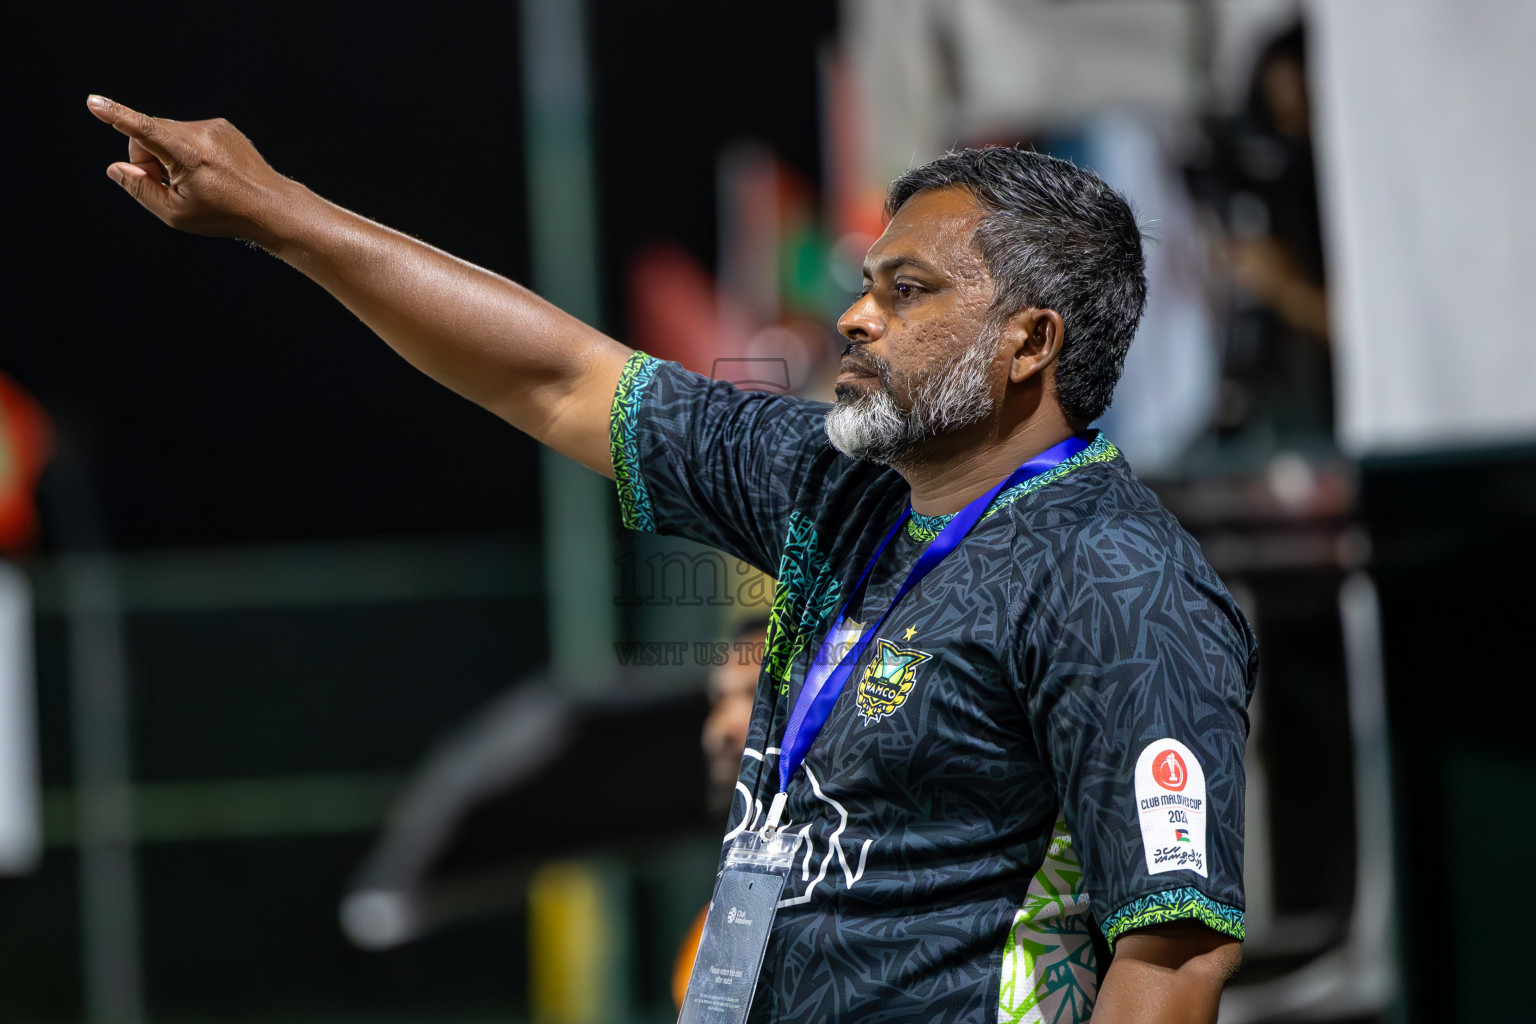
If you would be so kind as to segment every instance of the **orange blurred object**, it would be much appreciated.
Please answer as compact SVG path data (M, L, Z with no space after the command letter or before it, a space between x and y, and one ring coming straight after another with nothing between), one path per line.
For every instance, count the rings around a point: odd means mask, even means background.
M675 1004L680 1010L686 995L693 965L698 949L709 908L707 903L698 914L679 948L673 971L672 988Z

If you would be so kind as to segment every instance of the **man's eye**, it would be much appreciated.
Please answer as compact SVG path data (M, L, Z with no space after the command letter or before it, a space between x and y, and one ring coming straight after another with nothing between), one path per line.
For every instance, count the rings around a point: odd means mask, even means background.
M894 285L894 291L897 297L904 299L910 298L915 294L917 290L916 286L910 283L899 282Z

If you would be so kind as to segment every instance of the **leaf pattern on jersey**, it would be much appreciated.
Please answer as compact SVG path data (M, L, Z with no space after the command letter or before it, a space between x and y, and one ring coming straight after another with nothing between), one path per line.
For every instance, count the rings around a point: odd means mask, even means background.
M842 586L819 548L814 522L798 512L792 511L776 578L777 582L766 636L764 671L782 697L788 692L792 666L813 638L819 640L838 604Z
M1004 951L997 1020L1003 1024L1082 1024L1090 1019L1097 992L1097 966L1089 914L1090 902L1082 886L1083 877L1065 819L1057 819L1045 858L1032 880L1026 900L1014 918Z

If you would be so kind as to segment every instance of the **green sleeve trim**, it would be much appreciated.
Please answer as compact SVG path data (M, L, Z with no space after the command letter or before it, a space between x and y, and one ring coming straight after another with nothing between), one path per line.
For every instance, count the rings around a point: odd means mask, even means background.
M621 509L623 525L628 528L648 532L655 532L653 510L640 467L637 432L639 411L644 391L662 361L641 352L635 352L626 363L615 393L610 416L610 452Z
M1128 931L1153 925L1182 920L1196 920L1216 931L1242 940L1244 936L1244 912L1239 908L1211 899L1197 889L1186 887L1152 894L1134 901L1115 911L1103 924L1103 933L1111 949L1118 937Z
M1083 466L1112 460L1121 453L1100 431L1089 446L1055 467L1028 479L1000 493L990 505L983 518L988 518L1010 504ZM907 522L906 531L913 540L923 543L932 541L955 514L928 516L913 511Z

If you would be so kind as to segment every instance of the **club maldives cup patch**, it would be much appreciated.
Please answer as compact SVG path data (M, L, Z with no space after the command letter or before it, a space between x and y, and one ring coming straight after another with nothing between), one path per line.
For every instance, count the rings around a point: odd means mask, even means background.
M1135 789L1141 833L1148 871L1153 874L1176 870L1189 870L1207 878L1206 851L1206 785L1202 767L1191 751L1176 739L1164 738L1153 742L1142 750L1135 768Z

